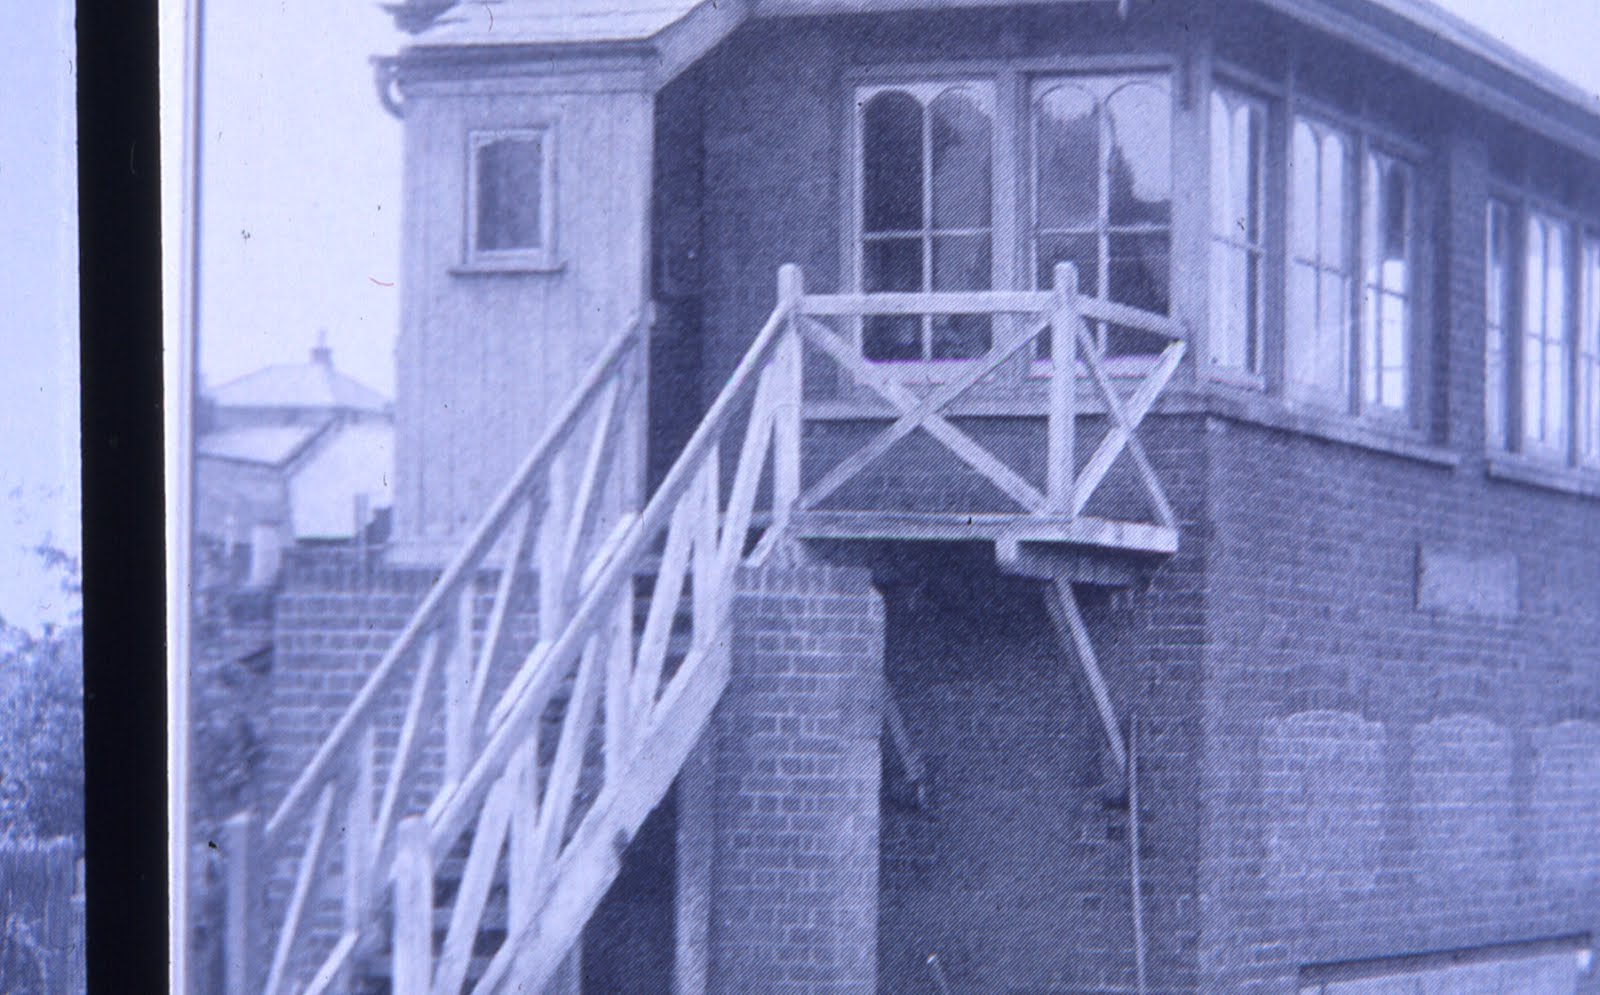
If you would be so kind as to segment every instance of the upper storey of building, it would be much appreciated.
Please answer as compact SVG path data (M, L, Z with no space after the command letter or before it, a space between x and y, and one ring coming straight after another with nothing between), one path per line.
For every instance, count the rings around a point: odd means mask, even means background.
M1220 2L801 0L506 3L403 8L415 38L383 71L403 104L408 133L408 309L401 347L401 509L417 507L417 531L457 532L509 466L559 396L479 401L466 383L566 384L647 298L657 304L652 381L670 373L671 398L653 397L638 438L684 440L777 300L778 266L800 263L808 290L849 295L1044 293L1070 264L1081 295L1170 317L1187 350L1146 408L1154 414L1216 413L1447 467L1466 463L1550 489L1600 496L1600 101L1434 6L1409 0L1224 0ZM860 367L806 380L808 467L825 476L852 450L841 438L909 408L861 385L877 376L922 397L964 377L1008 343L1009 316L917 312L903 299L896 312L830 316ZM943 411L1039 489L1055 456L1020 423L1048 415L1053 347L1046 335L980 373ZM1089 347L1130 402L1167 348L1150 330L1097 319ZM902 470L881 473L867 489L932 494L936 461L905 451ZM955 511L985 510L987 498L947 487L929 502ZM1080 414L1108 415L1088 369L1079 369ZM486 381L457 346L468 343L493 366ZM501 425L510 445L483 445L485 426ZM452 468L424 453L456 444Z

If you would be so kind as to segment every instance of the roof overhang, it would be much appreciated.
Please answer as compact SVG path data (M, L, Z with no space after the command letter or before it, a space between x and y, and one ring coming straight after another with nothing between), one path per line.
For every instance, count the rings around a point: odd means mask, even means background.
M515 47L525 56L553 61L600 50L636 57L646 65L648 85L660 87L698 60L747 20L810 16L1069 4L1122 4L1144 0L501 0L459 3L432 27L420 32L406 52L421 56L444 49L505 50ZM1251 0L1288 18L1341 39L1551 139L1600 160L1600 95L1592 94L1428 0Z

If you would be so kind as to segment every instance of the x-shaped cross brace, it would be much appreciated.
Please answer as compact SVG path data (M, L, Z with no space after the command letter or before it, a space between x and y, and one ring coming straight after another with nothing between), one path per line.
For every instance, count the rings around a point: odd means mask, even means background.
M851 343L818 321L803 317L801 323L804 336L848 371L856 381L880 394L901 412L893 424L833 468L800 498L802 509L813 508L916 429L921 427L1029 512L1042 508L1045 498L1039 490L949 421L940 410L973 386L1041 332L1043 327L1036 321L1024 321L979 362L950 381L920 397L883 370L863 359Z

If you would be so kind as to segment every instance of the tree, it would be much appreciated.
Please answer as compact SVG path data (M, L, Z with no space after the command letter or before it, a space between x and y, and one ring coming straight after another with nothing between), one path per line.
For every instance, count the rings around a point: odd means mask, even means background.
M83 816L82 672L83 668L81 616L75 610L70 625L45 624L37 634L0 620L0 832L13 837L45 838L67 836L82 840ZM58 577L64 594L81 590L77 559L53 547L43 546L33 550Z

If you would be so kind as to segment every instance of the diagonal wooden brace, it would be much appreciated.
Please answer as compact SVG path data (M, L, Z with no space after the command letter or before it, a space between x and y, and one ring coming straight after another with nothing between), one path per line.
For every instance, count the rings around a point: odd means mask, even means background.
M826 352L860 384L873 390L893 404L900 414L894 423L840 463L808 490L799 503L802 508L813 508L916 429L922 428L1024 508L1032 511L1044 505L1044 494L946 419L938 410L953 401L1038 335L1040 328L1026 323L999 348L992 349L982 362L921 398L864 359L836 333L815 321L805 322L804 337Z
M1070 581L1060 579L1047 583L1045 591L1046 606L1060 643L1078 660L1087 681L1113 757L1120 774L1125 775L1127 770L1127 749L1104 676L1101 670Z
M1078 331L1086 365L1107 406L1113 424L1078 478L1073 504L1073 515L1081 513L1102 480L1123 450L1127 450L1152 501L1159 524L1169 527L1174 525L1175 516L1136 432L1176 369L1184 354L1186 344L1181 340L1174 341L1163 351L1155 366L1125 402L1112 386L1086 330L1080 327Z

